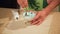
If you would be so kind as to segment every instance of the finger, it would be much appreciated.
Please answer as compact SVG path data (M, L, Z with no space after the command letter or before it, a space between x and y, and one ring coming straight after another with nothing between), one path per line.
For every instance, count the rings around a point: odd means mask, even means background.
M39 21L40 22L35 25L39 25L43 23L44 19L40 19Z
M40 20L39 23L38 23L34 25L39 25L43 23L43 20Z
M37 18L37 19L31 21L31 24L34 23L40 19L41 18Z
M34 25L40 22L38 21L36 21L31 24Z
M28 6L28 2L26 0L25 5L27 8Z
M39 25L43 22L44 18L39 18L39 19L31 24L35 25Z
M39 23L41 18L37 19L36 21L32 21L31 25L32 24L38 24Z
M40 18L40 14L37 13L37 14L33 19L32 21L35 21L39 19Z
M28 3L27 0L22 0L23 2L22 1L23 5L24 9L26 7L28 7Z
M42 16L38 15L31 21L31 23L35 23L34 22L39 20L41 17Z

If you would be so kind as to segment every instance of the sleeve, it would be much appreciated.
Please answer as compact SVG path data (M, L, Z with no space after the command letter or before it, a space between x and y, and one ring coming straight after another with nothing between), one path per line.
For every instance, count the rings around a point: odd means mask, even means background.
M47 6L48 4L47 5L47 0L28 0L28 4L30 9L32 9L37 10L35 11L41 10Z
M43 6L43 0L28 0L29 7L32 9L37 10L42 10Z
M43 8L44 8L48 5L47 0L43 0Z

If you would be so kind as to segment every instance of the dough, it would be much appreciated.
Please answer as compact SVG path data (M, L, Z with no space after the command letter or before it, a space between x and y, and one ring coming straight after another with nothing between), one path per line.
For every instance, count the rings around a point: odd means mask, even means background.
M31 12L23 12L24 13L20 14L20 17L17 21L13 19L10 21L6 28L12 30L21 29L19 28L24 28L31 25L29 21L30 21L35 17L35 13ZM25 14L27 13L27 15Z

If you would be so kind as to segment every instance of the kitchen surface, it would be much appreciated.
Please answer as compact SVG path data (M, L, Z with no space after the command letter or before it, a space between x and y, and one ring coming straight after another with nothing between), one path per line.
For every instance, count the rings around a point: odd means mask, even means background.
M0 34L60 34L60 12L55 11L55 10L51 12L44 21L43 23L37 26L35 25L28 24L28 25L26 23L23 23L24 21L27 21L27 20L24 20L21 22L21 20L20 19L23 19L23 17L21 15L18 21L15 23L15 21L12 19L12 14L10 9L6 9L6 8L3 9L3 8L0 9ZM11 23L9 27L9 23ZM18 28L18 29L14 29L14 28ZM13 29L12 29L12 26L13 26ZM11 26L11 25L13 25ZM30 22L29 22L30 23ZM14 29L14 30L13 29Z

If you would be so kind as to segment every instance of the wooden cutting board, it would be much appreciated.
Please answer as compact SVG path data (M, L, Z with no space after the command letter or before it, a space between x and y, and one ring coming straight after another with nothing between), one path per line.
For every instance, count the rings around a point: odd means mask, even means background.
M48 15L44 22L40 25L39 26L33 25L27 25L26 27L17 29L15 30L13 30L6 28L7 24L10 23L10 19L9 18L10 16L2 18L0 18L0 23L4 23L6 25L1 26L0 24L1 28L0 26L0 34L2 33L3 34L60 34L60 12L52 12L52 13ZM5 14L2 12L2 14L0 14L1 15ZM7 12L6 14L8 14ZM9 10L8 9L8 11L9 11ZM0 13L1 13L1 12L0 11Z

